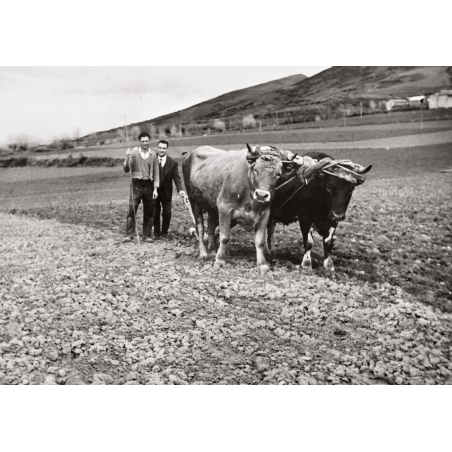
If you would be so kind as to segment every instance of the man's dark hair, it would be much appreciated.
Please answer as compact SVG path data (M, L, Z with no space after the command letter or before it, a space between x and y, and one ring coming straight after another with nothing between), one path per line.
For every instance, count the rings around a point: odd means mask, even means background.
M141 140L141 138L145 137L149 138L150 141L151 139L150 134L146 132L142 132L138 137L139 140Z
M167 148L169 148L169 144L168 141L164 140L160 140L157 145L157 148L159 144L166 144Z

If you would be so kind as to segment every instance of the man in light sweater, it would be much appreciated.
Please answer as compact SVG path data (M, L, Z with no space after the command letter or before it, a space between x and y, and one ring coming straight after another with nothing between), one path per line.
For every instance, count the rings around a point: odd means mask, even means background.
M124 242L132 241L136 230L136 224L135 220L137 211L142 200L143 204L143 222L142 241L151 243L153 241L151 237L156 205L155 200L158 195L158 189L160 182L159 167L157 155L149 150L150 142L150 135L144 132L139 135L140 147L132 150L128 149L126 153L126 158L123 165L123 170L127 173L131 171L132 181L130 187L129 210L127 218L126 232Z

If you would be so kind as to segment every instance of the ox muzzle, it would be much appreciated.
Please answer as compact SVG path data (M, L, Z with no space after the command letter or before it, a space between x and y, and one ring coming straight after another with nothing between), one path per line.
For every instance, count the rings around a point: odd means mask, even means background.
M340 222L345 220L346 216L346 214L345 213L341 213L331 212L331 217L333 221Z
M253 199L257 201L262 203L264 202L268 202L271 200L271 196L270 192L264 190L256 189L253 194Z

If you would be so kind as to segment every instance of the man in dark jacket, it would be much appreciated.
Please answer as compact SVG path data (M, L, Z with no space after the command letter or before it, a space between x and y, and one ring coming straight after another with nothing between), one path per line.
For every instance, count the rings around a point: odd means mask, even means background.
M157 147L157 151L160 174L160 184L156 201L156 207L154 221L154 238L167 238L171 217L172 198L173 188L173 180L179 194L182 198L185 196L178 170L178 163L173 159L167 155L169 143L165 140L159 140ZM162 225L160 222L160 215L162 212Z

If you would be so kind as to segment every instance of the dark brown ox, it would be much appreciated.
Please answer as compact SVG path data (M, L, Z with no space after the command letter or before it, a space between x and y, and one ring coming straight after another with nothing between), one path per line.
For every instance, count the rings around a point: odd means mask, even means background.
M268 269L264 254L266 228L277 182L284 170L281 152L271 147L251 147L247 144L247 149L239 151L225 151L208 146L198 148L189 154L184 161L182 166L185 185L195 219L200 251L199 258L203 259L215 252L215 230L219 225L220 237L220 245L215 260L215 266L219 267L225 265L226 247L230 240L230 228L239 223L246 231L254 231L257 257L257 266L264 270ZM207 211L208 217L207 250L204 241L204 230L203 211ZM288 172L293 172L292 167Z
M365 179L365 174L371 170L372 166L365 168L348 161L341 161L339 165L326 167L316 175L308 185L302 188L302 184L295 178L276 190L275 200L272 206L270 219L268 225L268 234L267 241L268 247L271 251L271 242L276 223L289 224L298 220L303 238L304 252L302 267L306 269L312 269L311 253L313 242L312 232L313 228L323 237L324 255L323 267L330 271L334 271L334 266L331 254L334 243L334 234L340 221L344 220L346 216L346 211L356 185L362 184ZM305 155L318 160L332 157L326 154L318 152L310 152Z

